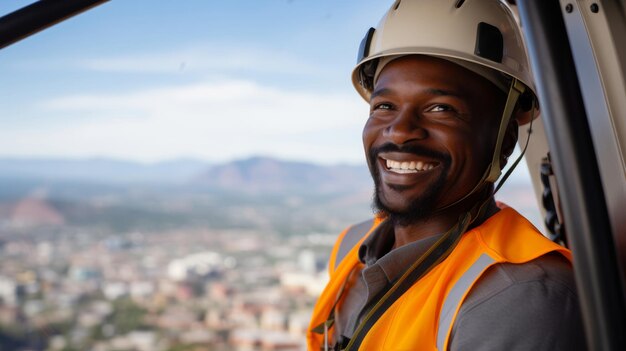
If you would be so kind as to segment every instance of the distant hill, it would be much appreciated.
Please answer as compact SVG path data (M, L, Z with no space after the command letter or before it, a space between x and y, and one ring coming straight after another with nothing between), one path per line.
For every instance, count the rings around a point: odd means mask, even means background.
M191 159L179 159L151 164L103 158L81 159L45 158L0 158L0 178L7 179L21 179L36 180L94 182L104 184L157 183L185 183L195 174L208 167L210 163Z
M199 187L209 190L220 190L232 192L244 192L249 194L294 192L295 193L311 193L352 192L371 188L371 180L366 166L342 165L323 166L305 162L285 161L269 157L254 157L220 164L211 164L202 161L186 159L175 160L151 164L100 158L78 160L49 158L0 158L0 181L59 182L78 184L92 183L121 186L128 185L177 185Z
M210 167L193 179L194 183L201 184L213 188L225 190L240 191L248 193L274 193L295 192L300 193L304 192L323 193L343 193L364 190L371 191L371 179L366 166L343 165L323 166L309 163L289 161L283 161L266 157L254 157L248 159L236 161Z
M248 159L211 165L207 163L185 160L148 165L138 163L105 159L87 160L40 159L0 159L0 228L4 225L25 231L38 226L98 228L115 232L162 230L181 227L242 228L270 230L285 234L320 232L337 232L350 223L359 221L371 215L370 207L372 188L367 166L340 165L326 166L300 162L285 161L266 157L254 157Z

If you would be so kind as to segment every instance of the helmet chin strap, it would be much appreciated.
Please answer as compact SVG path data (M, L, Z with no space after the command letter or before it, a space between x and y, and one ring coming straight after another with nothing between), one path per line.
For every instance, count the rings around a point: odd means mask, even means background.
M508 125L512 117L516 105L519 98L526 90L526 86L517 79L513 78L509 90L507 98L500 122L496 143L492 159L481 179L472 190L462 197L451 203L433 211L435 214L458 204L478 191L485 185L489 183L495 183L501 174L501 166L500 159L502 150L502 146ZM498 185L498 189L523 156L523 152L520 157L508 171L505 177ZM526 146L529 145L527 141Z
M515 106L520 96L525 92L526 88L519 80L513 79L510 88L500 124L494 152L492 160L488 170L488 176L483 180L494 184L501 174L501 168L500 159L502 146L508 125L513 114Z

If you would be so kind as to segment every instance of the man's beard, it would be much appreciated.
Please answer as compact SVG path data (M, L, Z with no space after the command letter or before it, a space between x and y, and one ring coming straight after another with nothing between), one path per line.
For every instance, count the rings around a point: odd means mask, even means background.
M370 169L374 182L373 209L378 213L385 215L395 224L402 226L413 224L428 218L436 208L434 208L435 200L439 197L446 182L446 176L449 170L451 161L449 155L438 152L416 145L400 147L394 144L388 143L379 147L371 149L369 155ZM438 160L443 168L439 176L435 181L428 184L424 184L425 190L421 196L415 199L404 208L399 210L395 210L388 207L381 199L381 180L377 164L378 154L382 152L401 152L424 156Z

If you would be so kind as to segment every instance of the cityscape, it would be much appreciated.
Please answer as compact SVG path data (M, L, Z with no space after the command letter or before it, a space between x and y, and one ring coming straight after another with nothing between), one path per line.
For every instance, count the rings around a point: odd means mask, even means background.
M179 183L136 181L126 184L56 178L39 169L41 176L27 175L3 178L0 199L0 350L66 351L75 350L111 351L134 350L140 351L225 350L305 350L305 335L314 301L327 281L326 262L335 239L342 228L370 216L371 185L366 168L354 166L354 175L347 178L332 176L339 167L346 174L346 166L327 167L257 158L243 162L201 167L184 178L191 181ZM518 190L515 196L532 204L534 199L528 191ZM308 174L299 181L279 181L304 170ZM223 178L227 183L215 182Z
M174 186L159 182L148 185L126 184L113 186L100 184L95 181L79 184L75 179L51 181L26 177L2 181L0 212L0 350L139 350L305 350L304 337L313 303L327 280L326 261L335 238L343 226L369 213L369 189L350 189L344 194L332 195L319 188L312 177L316 169L304 166L309 174L308 187L317 194L293 189L303 186L285 181L285 190L262 182L280 178L280 172L303 165L278 163L267 159L254 159L248 163L223 167L206 176L213 180L223 178L231 182L238 171L248 184L271 188L271 193L226 192L222 183L220 193L196 175L188 177L203 185ZM268 178L266 168L277 174ZM319 177L333 179L326 172ZM228 178L214 172L227 172Z

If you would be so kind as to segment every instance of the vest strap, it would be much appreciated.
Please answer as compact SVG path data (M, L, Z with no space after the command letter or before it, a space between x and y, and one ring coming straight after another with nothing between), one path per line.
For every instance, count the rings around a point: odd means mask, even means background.
M453 322L454 317L459 305L460 305L465 294L473 283L474 283L486 268L496 262L493 258L483 253L463 274L454 285L446 297L440 314L439 319L436 343L437 349L443 351L448 334Z

